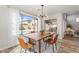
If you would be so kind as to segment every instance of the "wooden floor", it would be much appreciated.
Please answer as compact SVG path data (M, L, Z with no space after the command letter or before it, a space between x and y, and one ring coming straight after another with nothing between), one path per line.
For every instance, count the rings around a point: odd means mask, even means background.
M58 53L79 53L79 38L69 36L65 36L64 42L58 51Z
M59 48L57 53L79 53L79 38L78 38L67 36L66 35L64 40L63 38L64 41L60 48ZM19 46L15 46L1 51L0 52L1 53L10 53L10 50L11 52L14 48L14 50L18 51L20 47L18 49L17 47ZM15 51L13 52L16 53ZM15 49L15 48L16 48L17 49ZM49 50L48 49L48 51L49 51Z

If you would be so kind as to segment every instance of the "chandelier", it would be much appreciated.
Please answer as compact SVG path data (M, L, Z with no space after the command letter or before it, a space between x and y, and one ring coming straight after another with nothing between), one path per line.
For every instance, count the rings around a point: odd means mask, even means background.
M41 5L42 9L42 14L40 15L43 19L44 15L44 11L43 13L44 9L43 11L44 7L44 5Z
M46 13L47 13L46 9L43 9L46 7L43 5L41 5L41 14L38 16L41 17L43 19L47 18L45 19L49 18L48 17ZM45 13L45 11L46 11L46 12Z

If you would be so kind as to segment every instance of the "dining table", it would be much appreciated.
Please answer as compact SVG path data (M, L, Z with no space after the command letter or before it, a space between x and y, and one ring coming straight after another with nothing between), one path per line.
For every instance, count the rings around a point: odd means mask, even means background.
M43 34L42 34L39 32L34 32L36 33L31 33L24 35L25 37L29 39L29 41L32 40L34 40L38 42L38 52L41 53L41 40L44 40L45 38L50 36L54 34L54 32L47 32L46 34L46 32Z

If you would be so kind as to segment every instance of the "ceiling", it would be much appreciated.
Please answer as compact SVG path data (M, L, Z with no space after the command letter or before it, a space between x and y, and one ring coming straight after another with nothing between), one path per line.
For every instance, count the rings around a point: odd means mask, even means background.
M74 14L79 14L79 6L77 5L45 5L44 8L44 14L47 14L49 16L54 14L61 13ZM41 6L39 5L11 5L11 7L17 8L21 10L26 12L27 13L34 15L38 15L41 14Z

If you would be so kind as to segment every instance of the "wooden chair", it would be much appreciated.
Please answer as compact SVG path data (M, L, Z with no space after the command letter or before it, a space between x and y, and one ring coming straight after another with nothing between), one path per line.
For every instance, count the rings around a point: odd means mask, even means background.
M58 35L54 35L56 36L49 39L47 40L49 41L46 41L45 49L46 51L47 44L52 45L53 51L54 53L54 43L57 50L57 44L56 44L58 37Z
M47 42L51 40L51 38L53 38L54 33L53 35L49 36L44 39L43 38L43 42Z
M18 37L18 40L21 47L20 52L21 54L22 49L25 49L25 54L26 52L26 50L30 48L32 48L33 45L29 43L25 43L22 37Z

